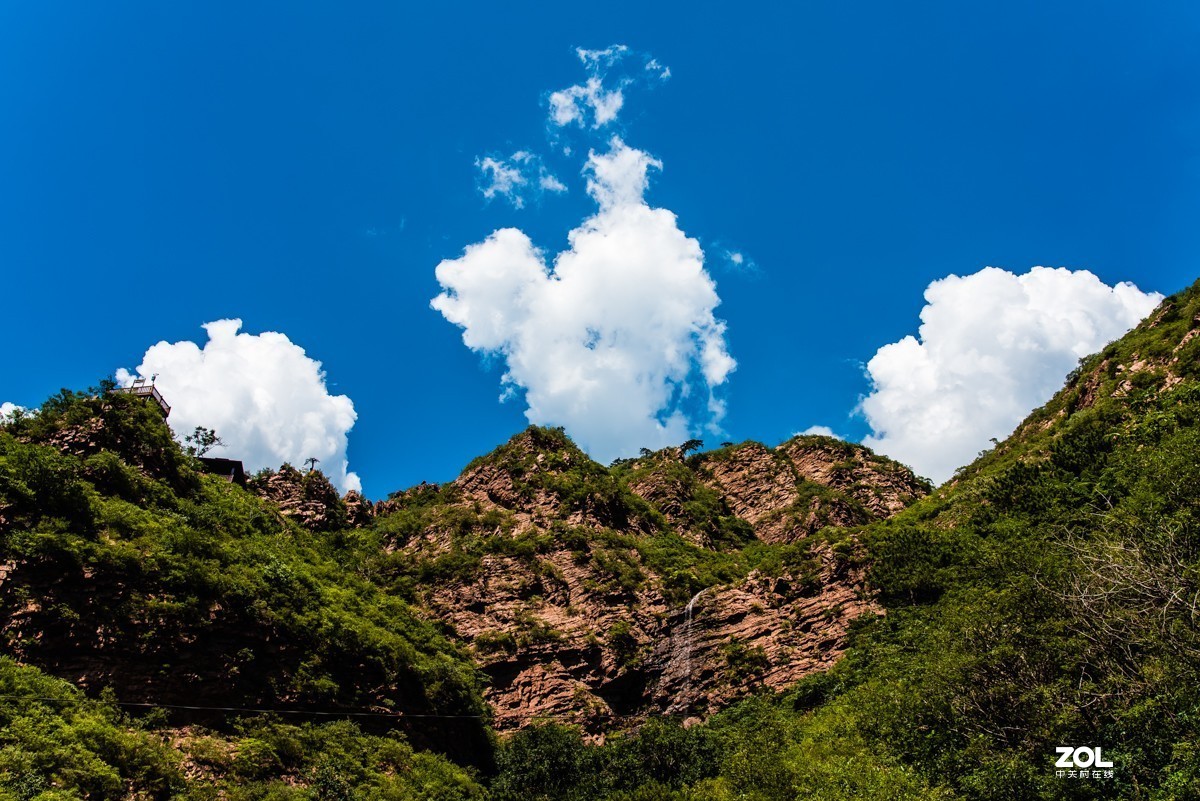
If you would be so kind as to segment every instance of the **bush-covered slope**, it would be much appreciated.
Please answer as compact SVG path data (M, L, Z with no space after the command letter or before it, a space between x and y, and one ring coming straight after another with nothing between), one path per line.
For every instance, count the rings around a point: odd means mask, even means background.
M716 584L695 606L701 616L742 625L765 613L786 615L821 560L867 579L866 613L836 629L842 655L780 693L764 691L688 729L667 702L638 728L589 744L582 729L555 722L535 724L497 741L493 776L475 777L434 756L414 753L403 739L363 733L343 721L323 726L255 719L206 731L129 718L31 669L0 660L0 678L14 695L66 699L9 711L0 732L0 788L22 799L52 787L64 794L167 796L563 799L1169 799L1200 795L1200 284L1174 297L1129 335L1082 363L1055 398L950 483L904 509L926 489L898 466L832 441L793 441L773 449L750 443L696 456L663 451L605 469L589 460L558 432L535 428L471 465L455 484L400 493L349 529L306 532L249 493L196 473L149 407L124 398L63 394L37 416L0 430L0 531L5 579L0 584L6 653L87 686L190 696L471 715L482 709L472 659L500 685L504 665L547 671L569 654L589 659L585 623L598 620L599 683L562 703L629 692L632 672L679 664L677 648L656 654L636 629L611 626L617 610L636 611L671 644L684 618L671 607ZM761 677L767 652L733 641L718 650L721 671L751 677L737 692L774 687ZM1113 776L1055 775L1058 745L1102 747ZM533 681L519 688L531 698L552 685ZM472 629L511 619L518 629Z
M409 606L336 562L328 537L300 529L246 490L194 470L192 460L177 447L156 408L132 396L65 392L45 404L38 415L0 429L0 557L4 567L0 590L0 634L7 654L90 688L111 687L122 701L218 706L346 709L471 716L483 714L477 674L466 656ZM483 746L481 723L446 723L443 731L424 726L421 732L441 747Z
M689 742L664 750L659 737L632 770L620 767L628 746L618 739L599 749L586 747L568 729L525 730L506 744L498 759L505 772L493 787L523 798L838 799L874 798L1051 799L1074 798L1186 799L1200 795L1200 289L1200 284L1170 299L1136 330L1083 363L1052 401L1034 413L1007 441L961 470L954 481L898 515L860 530L870 582L888 613L856 624L844 657L827 672L803 678L791 691L746 702L677 737ZM1098 746L1114 764L1111 776L1058 772L1056 746ZM566 783L535 768L549 762L571 777ZM664 777L644 772L666 758L676 766Z
M89 699L67 683L0 656L0 798L4 801L137 798L142 799L341 799L358 798L461 801L484 798L484 790L471 773L435 755L415 752L401 735L371 736L346 720L326 724L288 723L271 716L243 718L234 728L221 732L192 727L166 728L161 713L131 719L108 699Z
M532 428L470 465L452 485L417 487L372 507L360 498L341 500L318 472L264 471L244 489L208 474L174 442L155 405L102 387L85 393L61 392L38 411L0 427L0 630L7 655L125 704L162 706L168 713L147 719L170 739L158 790L280 781L311 787L322 734L286 734L287 745L263 745L262 723L246 723L247 708L386 714L352 718L376 730L399 727L415 742L487 768L493 751L483 721L519 726L538 716L587 722L593 734L637 725L656 714L707 714L761 687L779 688L836 660L849 622L870 607L849 550L814 532L832 520L825 509L850 510L855 522L875 514L852 493L867 485L854 480L838 491L799 476L786 455L752 444L705 456L669 449L609 469L594 463L559 430ZM772 545L730 505L750 503L764 479L782 505L772 523L792 541ZM839 450L829 465L841 476L872 461ZM362 753L377 753L369 734L342 734ZM74 786L49 766L38 774L49 788ZM137 726L109 709L113 728L135 738ZM694 624L684 625L684 606L703 592ZM756 471L764 457L783 471L763 479ZM83 759L94 745L80 740L74 747ZM117 769L127 791L135 777ZM381 775L402 775L384 763ZM491 709L480 701L486 684Z

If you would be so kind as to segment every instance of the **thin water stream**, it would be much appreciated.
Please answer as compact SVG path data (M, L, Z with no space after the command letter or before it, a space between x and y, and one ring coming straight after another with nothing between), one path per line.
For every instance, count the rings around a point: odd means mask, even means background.
M693 642L692 632L694 607L699 599L712 588L705 588L695 594L689 601L685 609L683 629L684 679L684 699L685 705L690 695L692 667L691 657Z

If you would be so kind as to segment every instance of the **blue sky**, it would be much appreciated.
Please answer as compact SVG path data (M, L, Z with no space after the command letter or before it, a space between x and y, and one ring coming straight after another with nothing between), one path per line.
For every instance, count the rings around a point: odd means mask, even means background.
M349 462L372 498L425 479L443 480L526 424L523 397L498 403L505 360L464 348L461 331L429 305L441 289L433 269L501 227L518 227L551 256L566 247L566 233L597 211L575 160L552 145L547 96L586 77L574 50L620 43L671 68L669 81L631 89L612 129L579 132L579 145L600 148L612 132L659 161L645 200L675 213L680 229L704 248L736 370L717 388L727 410L711 443L749 438L775 442L818 423L856 440L872 432L855 407L872 386L863 366L882 347L916 333L930 282L995 266L1023 275L1036 265L1091 271L1106 286L1129 280L1145 291L1174 292L1196 279L1200 236L1200 8L1193 3L1008 3L981 10L971 3L822 3L783 4L424 4L6 3L0 9L0 261L7 301L0 331L7 343L0 400L32 406L60 387L84 387L122 367L134 368L159 340L205 342L204 322L240 317L245 332L280 331L323 365L331 393L350 397L358 418L349 436ZM537 151L569 188L516 207L480 194L477 158ZM720 258L727 251L744 253L754 270Z

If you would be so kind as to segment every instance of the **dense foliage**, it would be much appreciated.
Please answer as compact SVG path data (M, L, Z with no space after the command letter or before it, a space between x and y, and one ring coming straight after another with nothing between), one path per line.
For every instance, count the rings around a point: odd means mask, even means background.
M4 652L53 672L88 676L92 685L111 687L122 700L180 705L367 710L445 715L444 724L421 727L422 743L488 760L477 672L461 651L404 602L344 568L328 535L301 530L268 505L241 488L199 471L196 462L175 444L155 407L133 396L107 394L103 387L90 393L60 393L35 416L16 420L0 431L0 554L13 571L0 585Z
M459 801L484 798L484 790L471 773L435 755L417 752L399 735L367 735L351 722L289 724L272 717L243 718L231 731L219 732L196 727L170 730L171 743L163 736L162 715L132 719L107 699L89 699L65 682L0 657L0 694L21 702L0 704L0 799L48 801L84 797L97 799L138 798L233 799L344 799L364 797L408 801L431 798Z
M960 472L957 480L893 519L862 530L873 584L888 607L887 616L858 622L848 654L827 674L812 676L781 697L756 699L729 710L699 729L712 738L715 776L644 797L771 799L805 798L1134 798L1200 798L1200 347L1194 321L1200 318L1200 286L1176 297L1139 329L1082 364L1059 396L1032 416L1012 438ZM555 738L526 734L506 747L539 748L538 755L500 762L547 799L563 792L522 771L529 762L583 764L577 786L596 788L589 797L639 798L607 782L602 749L587 760L571 757L578 747L560 734ZM1097 745L1115 763L1111 779L1056 774L1059 745Z
M535 452L508 445L468 466L468 472L503 468L517 496L553 506L557 519L517 537L513 514L464 502L457 487L427 487L397 495L368 527L304 531L248 492L200 472L148 403L103 391L58 394L32 415L0 427L0 563L21 566L0 584L4 647L0 676L0 799L95 797L563 799L905 799L1200 798L1200 347L1200 285L1175 297L1133 333L1084 361L1053 400L944 487L890 520L816 536L865 566L887 614L855 621L847 653L830 671L806 678L783 695L758 695L697 726L662 718L594 745L572 727L546 722L500 740L485 733L478 677L467 656L416 608L421 586L474 576L485 554L498 553L535 565L550 548L570 548L608 580L615 599L655 580L675 599L749 572L814 568L808 546L764 546L696 476L706 459L729 458L729 447L707 454L651 454L604 469L587 459L559 430L534 428ZM311 720L239 714L184 724L169 711L131 717L116 703L146 697L163 702L221 699L226 705L443 715L404 736L384 717ZM1098 745L1115 764L1112 779L1056 776L1055 746ZM667 514L629 489L647 478L677 491ZM726 654L731 670L754 664L755 650L731 642ZM50 674L88 675L91 698ZM426 553L420 544L433 530L446 535ZM600 526L571 526L571 516L590 515ZM515 648L499 634L479 647ZM629 630L603 633L618 644Z

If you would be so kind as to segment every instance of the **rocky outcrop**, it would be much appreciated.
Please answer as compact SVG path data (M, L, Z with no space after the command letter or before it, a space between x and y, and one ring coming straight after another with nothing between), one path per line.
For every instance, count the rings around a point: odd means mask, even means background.
M97 452L104 447L105 422L102 417L96 416L74 425L67 425L54 432L48 437L46 444L56 447L62 452L84 457Z
M247 485L251 491L274 504L283 515L314 531L333 530L347 526L347 507L325 475L317 469L304 473L285 463L278 471L266 471L251 478ZM362 517L362 503L357 503L355 514Z
M762 687L780 689L833 663L843 651L848 624L858 616L881 612L865 588L861 569L834 555L824 538L814 540L807 557L768 573L753 571L728 583L680 593L680 569L662 561L648 543L677 535L701 548L737 549L720 535L731 530L772 542L802 543L809 534L827 526L847 526L888 515L925 492L923 484L900 466L878 460L863 448L846 455L820 443L791 441L775 450L753 443L689 457L672 448L606 471L564 439L533 428L469 467L440 497L439 511L421 535L393 545L423 564L468 563L467 573L424 583L416 589L420 603L470 648L490 682L486 693L498 729L512 729L542 718L576 722L594 735L659 714L703 717ZM792 460L801 458L803 475Z
M875 518L891 517L931 491L930 484L914 475L909 469L898 463L872 453L864 447L823 436L797 436L777 447L775 451L787 457L796 473L801 479L840 491L856 500Z
M676 567L647 556L646 538L679 536L694 547L730 552L757 538L768 543L799 543L824 528L854 526L895 513L929 490L927 485L901 466L859 447L823 437L797 437L774 449L752 442L692 456L672 447L608 469L592 461L560 431L534 427L466 467L451 485L422 484L373 504L354 491L341 498L320 471L302 473L289 465L253 478L249 488L313 531L365 526L402 511L425 522L384 539L384 549L425 567L426 580L415 586L416 601L470 649L490 681L486 694L500 730L518 727L540 718L575 721L594 734L659 713L704 717L759 687L778 689L830 664L841 653L849 620L876 611L859 573L837 560L822 538L802 565L749 575L702 591Z
M761 686L779 690L812 672L827 668L843 651L848 622L863 614L880 611L868 598L860 577L826 554L819 569L810 575L765 576L756 572L731 585L708 588L689 601L669 599L656 576L643 565L648 581L627 594L606 588L595 566L564 549L550 552L533 564L505 556L487 556L476 580L429 588L422 600L468 644L491 681L485 695L494 710L495 724L501 730L521 726L541 718L575 722L596 733L659 713L703 717Z
M369 524L376 514L375 506L356 490L349 490L342 500L345 510L347 525L353 528L360 528Z
M710 457L702 463L708 473L708 484L720 493L735 514L751 524L760 538L766 541L778 541L784 538L784 533L777 521L779 512L795 503L799 497L796 475L787 461L775 452L758 443L751 442L731 448ZM773 522L769 525L762 525L768 520Z
M692 458L700 480L718 492L733 513L750 523L757 537L766 542L797 542L827 526L848 527L891 516L930 492L930 485L896 462L874 455L864 447L821 436L798 436L773 449L751 442Z
M619 480L577 448L560 429L530 428L513 438L487 458L477 460L468 466L453 484L469 500L513 512L522 524L547 525L556 521L570 525L584 525L626 530L649 531L650 525L622 498L623 490Z
M1195 314L1196 306L1183 297L1165 301L1152 315L1122 339L1109 344L1102 352L1081 361L1080 366L1069 375L1065 386L1054 398L1023 421L1006 441L998 445L998 450L1009 450L1031 437L1053 432L1059 423L1078 412L1114 399L1119 401L1146 400L1174 391L1187 381L1198 377L1197 366L1200 361L1200 314Z
M661 636L671 609L661 594L648 584L628 593L613 589L593 564L564 549L557 549L533 562L500 555L485 556L480 575L474 581L431 588L422 598L434 614L452 625L456 634L469 644L491 681L485 695L493 708L497 728L513 728L543 717L579 722L591 731L601 731L621 716L645 712L646 677L636 666L635 659L652 649L655 638Z
M882 612L863 589L861 573L839 565L827 550L819 574L803 577L771 577L754 572L737 585L716 587L700 592L668 619L669 635L659 641L648 659L656 677L649 691L650 706L674 714L703 717L720 709L760 686L780 691L810 673L827 669L843 652L849 622L863 615Z

